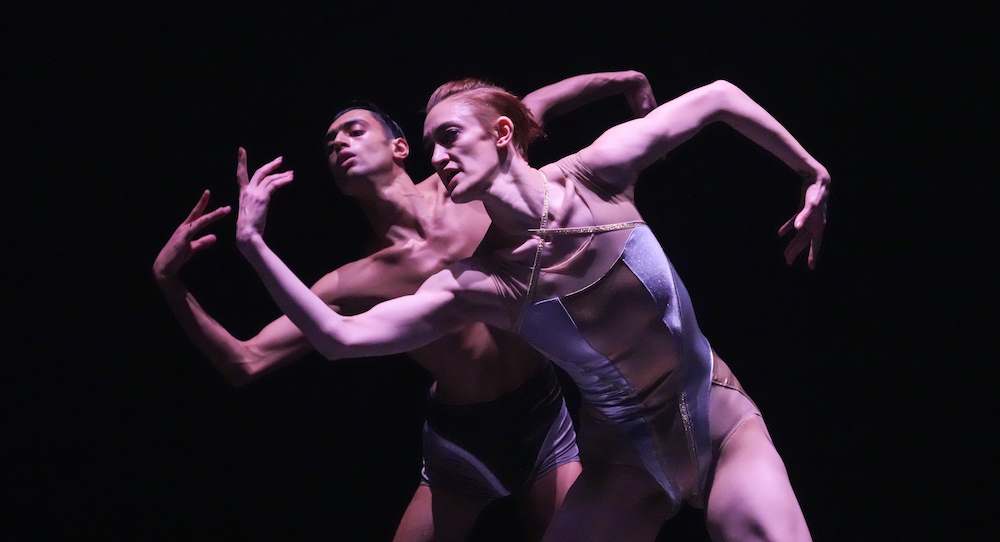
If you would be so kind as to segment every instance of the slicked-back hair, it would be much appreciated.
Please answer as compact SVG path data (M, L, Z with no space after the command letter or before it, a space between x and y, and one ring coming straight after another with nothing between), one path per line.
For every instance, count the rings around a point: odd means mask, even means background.
M353 110L366 110L370 112L382 126L385 133L392 139L399 138L406 139L404 132L398 123L371 101L365 100L355 100L348 103L345 107L335 114L333 121L334 122L346 113Z
M437 88L431 96L426 107L427 112L443 101L454 97L474 107L476 117L486 129L495 118L489 118L489 113L510 118L514 126L513 145L522 157L527 158L527 147L539 137L544 137L544 131L534 119L530 111L519 98L502 88L486 81L474 78L465 78L446 83Z

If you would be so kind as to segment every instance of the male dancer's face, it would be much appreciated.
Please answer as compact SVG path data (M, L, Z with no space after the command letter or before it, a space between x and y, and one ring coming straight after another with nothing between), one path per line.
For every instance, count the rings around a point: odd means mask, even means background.
M401 159L406 157L405 140L390 138L381 124L370 111L363 109L354 109L346 112L333 121L325 138L329 165L336 181L343 192L350 193L350 187L356 183L365 181L377 174L391 172L397 158ZM401 150L400 141L404 142Z

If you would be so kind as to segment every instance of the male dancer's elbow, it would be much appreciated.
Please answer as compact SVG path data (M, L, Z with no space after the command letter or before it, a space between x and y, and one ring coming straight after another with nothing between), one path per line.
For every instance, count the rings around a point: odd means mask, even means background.
M258 379L263 372L255 368L254 364L250 363L245 360L238 360L228 365L228 369L224 371L220 371L224 379L232 386L238 388L242 387Z
M276 360L244 344L244 348L238 349L216 357L212 360L221 376L232 386L239 388L257 380L262 376L280 360Z

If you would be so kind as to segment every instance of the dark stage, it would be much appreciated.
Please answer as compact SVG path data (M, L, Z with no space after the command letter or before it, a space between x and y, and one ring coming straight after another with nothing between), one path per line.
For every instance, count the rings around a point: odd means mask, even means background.
M236 204L235 150L246 146L253 168L281 154L297 180L276 195L268 222L267 242L306 283L363 254L370 232L357 206L334 188L321 141L333 113L352 98L371 98L400 121L414 146L408 165L414 180L432 173L420 140L423 104L439 83L464 75L484 76L520 95L565 77L587 72L634 69L646 74L660 103L719 78L735 83L782 122L832 174L829 221L817 271L785 266L777 228L797 210L800 182L783 164L726 126L713 125L643 173L636 192L640 208L690 289L702 329L762 410L816 540L997 539L991 508L997 497L997 448L992 442L997 354L996 139L996 28L982 8L919 9L872 2L805 7L766 2L751 5L584 2L576 5L318 4L312 8L214 3L202 5L5 4L2 11L4 196L2 200L6 354L2 366L2 540L389 540L418 480L427 375L405 357L329 362L315 354L242 389L228 386L185 337L155 286L150 269L157 252L207 187L215 205ZM220 241L186 268L183 278L208 311L237 336L247 337L281 314L234 245L232 216L212 228ZM616 96L556 120L532 156L538 166L581 148L630 112ZM518 540L512 507L501 501L484 516L473 540ZM663 529L660 540L708 540L701 511L687 510Z

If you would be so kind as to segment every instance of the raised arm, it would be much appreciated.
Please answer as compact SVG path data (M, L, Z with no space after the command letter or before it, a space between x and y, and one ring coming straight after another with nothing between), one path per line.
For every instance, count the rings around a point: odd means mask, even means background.
M243 385L296 360L314 350L305 335L285 316L274 320L249 339L242 340L235 337L206 311L184 284L179 275L182 268L195 254L214 244L215 234L203 235L203 229L230 213L228 205L205 214L210 195L206 190L189 215L176 230L161 250L153 265L154 278L186 335L229 383L238 386ZM337 307L341 312L354 313L363 311L380 301L411 293L423 282L423 276L417 276L409 266L399 265L404 257L386 250L345 265L319 279L310 289L324 302ZM237 173L238 180L246 181L245 154Z
M169 306L188 337L230 384L241 386L275 369L298 359L313 350L307 339L288 318L282 317L269 324L249 340L239 340L203 309L196 298L185 286L179 275L181 269L196 253L209 247L216 240L213 234L201 235L201 230L230 212L228 205L205 214L210 194L206 190L196 206L163 247L153 265L154 277ZM319 280L313 288L319 296L332 302L341 289L339 275L336 270Z
M522 100L529 109L537 122L543 126L545 122L596 100L617 94L624 94L635 117L642 117L657 106L650 86L645 76L637 70L588 74L572 77L541 88L525 96Z
M726 123L779 158L802 177L806 185L802 209L778 231L782 235L794 230L796 234L784 255L790 264L797 254L809 246L809 266L814 268L825 224L825 207L830 177L825 167L811 156L779 122L735 85L721 80L689 92L658 107L643 118L624 123L608 130L591 145L580 151L580 157L599 177L622 188L635 181L639 172L691 137L708 124L719 121Z
M382 302L366 312L352 316L344 316L336 312L300 281L266 244L262 236L269 200L274 191L292 180L291 172L273 173L280 165L280 158L260 168L248 182L241 186L239 218L237 224L237 246L259 274L265 286L279 306L321 354L330 359L374 356L407 352L425 345L464 324L479 321L503 327L510 326L503 318L498 301L489 295L489 281L486 275L462 263L456 264L432 276L413 294Z

